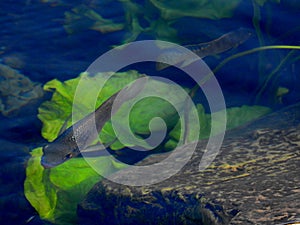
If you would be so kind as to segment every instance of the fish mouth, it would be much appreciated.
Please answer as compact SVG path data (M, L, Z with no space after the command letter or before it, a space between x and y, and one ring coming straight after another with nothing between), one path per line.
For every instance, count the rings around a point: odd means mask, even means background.
M54 166L49 164L43 163L41 161L41 165L45 168L43 169L49 169L54 167Z
M41 161L42 162L40 162L42 166L46 169L49 169L54 167L62 163L58 162L60 163L52 163L46 162L44 156L42 156Z

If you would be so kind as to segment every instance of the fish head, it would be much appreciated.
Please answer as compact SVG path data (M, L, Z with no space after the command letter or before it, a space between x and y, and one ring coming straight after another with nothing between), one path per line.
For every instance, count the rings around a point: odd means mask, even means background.
M54 141L54 142L48 144L43 147L43 155L41 159L41 165L45 168L51 168L59 165L72 158L78 156L79 152L77 145L72 145L72 146L62 143Z

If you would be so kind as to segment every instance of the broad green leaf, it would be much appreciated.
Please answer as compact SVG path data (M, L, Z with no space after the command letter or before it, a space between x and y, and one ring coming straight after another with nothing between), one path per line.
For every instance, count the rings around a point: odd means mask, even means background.
M77 205L96 182L101 181L101 176L94 171L85 161L83 158L75 158L49 170L45 170L40 164L42 153L41 147L32 151L32 158L28 161L28 165L26 169L26 179L24 185L24 191L26 197L42 218L60 224L72 224L76 223L76 209ZM115 92L127 84L141 76L135 71L129 71L125 73L116 73L106 84L99 95L99 91L97 85L90 85L107 80L108 74L105 73L100 76L90 76L86 73L82 73L80 77L63 82L56 80L48 82L44 87L45 91L54 91L51 101L44 102L39 109L39 117L43 123L42 136L50 141L54 140L66 119L70 118L72 108L73 98L79 79L83 79L82 82L86 82L88 86L87 95L82 98L82 112L93 110L91 96L98 96L97 104L98 106ZM93 160L100 166L101 174L110 174L119 169L124 168L124 164L116 162L110 157L98 157ZM68 125L71 125L71 120L69 119Z
M241 126L262 116L270 112L271 110L270 108L261 106L247 106L245 105L240 107L234 107L226 109L227 119L226 129L229 130ZM211 132L211 114L206 114L202 105L198 103L197 107L200 124L200 132L199 139L203 139L208 138ZM177 145L178 141L180 137L180 123L178 122L174 129L169 133L170 140L166 143L165 148L168 149L174 149ZM221 116L221 112L215 112L216 116L215 115L216 120L215 123L218 127L218 115ZM197 140L192 138L191 140Z
M41 147L32 151L32 157L29 161L26 171L27 175L24 186L24 190L26 197L42 218L60 224L72 224L76 223L76 209L77 205L96 182L101 181L101 176L97 173L87 164L83 158L74 158L54 168L45 170L40 164L42 153ZM104 73L91 76L87 73L83 73L77 78L62 82L57 80L53 80L44 85L44 90L53 92L52 99L43 103L39 109L39 114L38 116L43 123L42 133L43 137L51 141L57 137L62 126L66 123L68 128L72 123L71 115L72 107L79 108L81 118L98 106L113 94L133 81L143 76L135 71L129 71L122 73L116 73L108 81L108 77L112 73ZM168 127L172 128L176 123L176 112L173 106L168 103L157 98L150 98L141 99L133 108L130 117L130 123L135 134L147 135L150 131L148 128L149 121L155 116L162 117L165 121ZM94 164L100 166L101 174L110 174L125 167L127 165L115 161L111 155L106 157L97 157L92 159ZM180 103L181 100L177 98L172 86L159 81L151 81L149 86L146 85L145 90L153 91L153 85L156 87L160 96L169 96L171 100L175 105ZM107 122L99 138L105 143L112 143L112 149L120 149L124 147L124 143L118 142L113 128L111 122ZM79 105L73 106L73 99L79 79L83 86L87 91L80 101ZM122 113L126 113L128 106L126 102L119 110L115 116L117 120L121 121L123 117ZM93 98L98 95L96 106L93 106ZM100 93L98 83L105 83ZM161 126L156 126L153 130L159 130ZM147 143L142 143L143 146L147 146ZM130 142L126 143L130 147Z
M26 178L24 186L25 196L37 211L41 217L58 224L72 224L76 223L76 206L95 183L101 180L101 176L97 173L87 164L83 158L74 158L54 168L45 170L40 164L42 153L41 147L32 151L32 157L29 161L26 171ZM55 80L49 82L43 87L47 91L53 91L53 95L51 100L43 103L39 109L39 117L43 123L42 135L50 141L54 140L57 136L60 129L66 123L66 127L71 125L72 121L70 117L73 105L73 98L79 78L88 92L83 96L78 106L81 118L93 110L107 99L114 93L133 81L143 76L135 71L127 71L129 72L116 73L105 83L108 77L110 73L97 74L97 76L90 76L86 73L83 73L77 78L63 82ZM180 98L175 86L156 80L151 80L143 87L143 91L149 94L144 98L139 98L139 93L124 103L113 117L117 121L122 125L126 125L125 117L128 109L132 109L128 117L131 131L137 137L144 137L150 134L149 123L155 117L159 117L163 119L166 124L168 130L172 130L169 134L169 141L165 144L165 149L170 149L177 144L180 137L181 127L181 123L185 127L189 125L184 120L178 121L178 113L174 107L178 107L183 110L185 99ZM227 109L228 124L227 128L231 129L268 112L268 108L256 106L244 106ZM112 143L111 148L115 150L123 148L125 146L131 146L134 144L125 138L123 143L116 139L115 129L109 120L105 125L99 137L103 143ZM110 156L93 158L93 163L100 166L101 174L110 174L125 167L125 164L117 162ZM208 137L210 133L210 120L211 116L205 113L204 108L200 104L196 106L200 124L200 138ZM192 130L187 135L187 141L197 140ZM159 123L154 125L151 131L158 131L162 129ZM100 93L97 84L106 83ZM147 143L141 139L140 145L144 147L149 147ZM96 106L93 105L93 98L98 95ZM156 95L152 96L148 93L153 93L153 87L155 87ZM161 96L165 98L159 98L154 96ZM169 101L163 100L167 97Z
M107 80L99 95L99 88L97 84L104 83L109 75L107 72L96 76L90 76L86 73L82 73L79 77L63 82L57 80L53 80L45 84L44 89L46 91L54 91L52 99L43 103L39 108L38 118L43 122L42 135L49 141L53 141L57 137L60 129L68 119L67 128L72 124L71 114L73 105L73 97L80 79L87 88L87 95L81 97L81 105L76 107L82 112L81 119L89 112L94 110L93 102L94 96L98 96L97 105L98 106L111 96L114 93L122 88L129 83L142 76L135 71L129 71L127 72L114 74L111 79Z
M36 148L31 153L32 157L28 161L26 171L26 179L24 183L24 193L26 197L39 214L41 218L46 219L53 218L55 209L57 202L57 198L56 191L52 184L45 185L49 180L49 171L45 171L41 165L40 161L42 153L42 148Z
M254 0L258 5L262 7L266 2L269 2L280 3L280 0Z
M50 141L54 140L57 136L62 126L67 119L71 114L72 105L74 92L74 88L78 84L78 80L70 80L63 83L55 79L50 81L44 85L44 91L54 91L51 101L46 101L39 107L38 112L39 110L38 118L43 122L42 133L43 137ZM68 123L69 127L71 124L71 120Z
M232 0L228 1L224 0L189 0L185 1L171 0L150 0L151 3L160 10L162 18L167 20L171 20L186 16L201 18L215 19L228 18L232 16L235 9L242 0Z
M138 134L146 135L150 133L149 126L150 121L154 117L159 117L164 120L168 127L173 127L176 123L178 119L177 113L175 108L166 101L155 97L149 97L142 100L134 105L130 114L130 126L133 131ZM157 124L153 131L157 131L162 129L162 124ZM167 95L167 89L165 93Z
M90 112L94 110L92 101L94 96L98 95L97 106L101 104L105 100L118 90L124 87L131 82L142 76L135 71L130 71L122 73L116 73L107 81L99 94L99 88L96 84L106 82L108 74L103 73L96 76L90 76L86 73L82 73L80 77L63 82L56 80L51 81L46 84L44 88L47 91L54 91L51 101L44 102L39 109L39 118L43 123L42 134L47 140L52 141L57 137L61 129L67 121L67 128L72 124L71 112L73 107L79 108L82 113L78 116L82 118ZM132 108L129 119L132 132L138 135L150 135L149 123L153 117L160 117L166 122L168 129L173 128L178 119L176 111L170 103L161 99L149 97L141 100ZM152 81L145 87L145 91L152 92L155 85L156 89L156 94L162 96L169 96L175 104L181 104L176 97L176 91L172 85L157 81ZM109 122L104 126L100 135L101 143L108 144L115 140L116 136L114 130ZM73 106L73 98L79 78L87 90L87 94L81 97L80 105ZM130 101L127 102L119 110L113 118L123 123L124 117L129 107ZM128 142L122 144L116 140L111 146L112 149L117 150L127 146L132 146L132 143ZM158 131L161 127L157 127L154 131ZM141 142L145 147L147 146L147 143Z
M266 114L271 112L271 109L267 107L255 105L251 106L244 105L240 107L233 107L226 110L227 112L227 130L232 129L240 126L256 119Z
M42 154L42 148L37 148L32 151L32 156L28 162L26 170L26 179L24 185L24 192L26 197L31 204L37 211L42 219L48 220L57 224L72 224L76 223L76 211L77 205L94 185L103 178L82 158L75 158L64 163L52 169L45 169L40 165L40 161ZM109 157L98 157L94 159L98 165L101 165L102 174L110 174L125 167L126 165L113 160L113 158L108 156Z
M178 120L178 113L174 107L175 105L180 110L184 105L185 98L178 93L178 89L175 85L169 84L153 79L149 79L148 83L144 86L142 94L139 93L136 97L125 102L116 114L112 118L119 127L127 127L129 120L130 130L134 135L146 137L151 134L149 127L150 123L153 118L157 117L163 120L165 124L161 123L157 123L155 124L151 123L153 132L162 131L166 125L167 130L173 129ZM138 145L147 148L151 148L148 143L141 138L138 137L138 143L132 143L130 137L126 139L127 133L125 129L120 131L123 135L118 133L118 137L122 136L122 141L125 146L129 146ZM107 134L111 128L107 127Z
M176 42L178 41L178 37L177 36L178 30L172 27L172 22L159 18L161 19L155 20L150 22L150 26L146 29L144 30L148 33L152 34L156 39L170 41Z
M114 23L112 20L103 18L103 17L91 8L83 4L82 4L75 7L70 11L65 12L65 23L64 27L67 33L71 34L77 32L83 31L87 29L90 29L100 31L101 33L105 33L117 31L121 30L124 28L124 24L118 23Z

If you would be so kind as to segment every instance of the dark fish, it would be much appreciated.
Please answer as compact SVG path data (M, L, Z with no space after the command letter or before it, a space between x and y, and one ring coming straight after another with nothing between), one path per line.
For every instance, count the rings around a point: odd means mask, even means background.
M236 47L246 41L253 33L250 29L243 28L239 28L239 29L229 32L214 40L209 42L197 44L195 45L186 45L185 47L189 49L195 53L201 58L205 57L209 55L216 55L231 49L232 48Z
M228 50L232 48L236 47L244 42L253 34L252 30L244 28L240 28L225 34L218 38L209 42L191 45L186 45L184 46L196 54L201 58L203 58L209 55L214 55L219 54ZM166 50L166 54L162 54L158 59L166 59L173 65L180 63L182 67L186 66L192 63L195 59L192 59L187 55L175 49ZM167 68L170 65L163 63L157 63L157 69L160 70Z
M96 126L97 132L100 132L106 122L110 119L112 106L116 97L118 92L112 96L93 112L67 129L52 142L48 144L43 147L43 155L41 161L42 166L46 168L50 168L58 165L80 154L80 149L85 149L98 137L90 128L94 126L94 121L96 122Z
M67 129L52 142L48 144L43 147L43 155L41 161L42 166L46 168L54 167L70 159L79 155L80 151L84 151L88 152L92 151L96 151L95 145L90 147L92 148L88 148L92 142L96 140L99 133L107 121L111 118L112 108L116 98L120 91L113 95L108 99L93 112L89 114L85 117ZM137 80L134 84L127 88L126 96L121 98L122 102L135 97L141 90L144 86L145 83L137 82ZM96 126L97 133L94 133L91 127ZM118 104L119 106L122 104Z

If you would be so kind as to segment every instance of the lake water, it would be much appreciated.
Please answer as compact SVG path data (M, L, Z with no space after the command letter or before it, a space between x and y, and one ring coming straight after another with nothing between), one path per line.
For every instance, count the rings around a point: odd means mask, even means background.
M220 54L207 56L203 60L214 73L224 95L226 108L244 105L261 105L276 110L300 101L300 49L300 0L235 0L229 1L219 0L209 1L205 0L169 1L147 0L141 1L81 0L72 1L66 0L9 0L0 2L0 63L35 82L41 87L47 82L54 79L65 81L76 77L101 55L117 46L134 41L151 40L161 40L176 43L182 46L212 41L229 32L242 28L250 29L253 35L243 42ZM1 102L0 129L0 159L1 164L0 177L1 184L0 205L1 209L0 224L24 224L26 220L37 213L24 197L23 183L26 176L24 166L29 157L29 150L46 141L41 135L42 124L37 116L39 104L51 97L51 93L37 95L28 104L5 114L4 109L20 102L9 102L8 91L15 88L14 83L4 83L6 78L0 74L0 98ZM155 62L144 62L125 67L121 71L133 69L151 76L158 76L170 79L185 88L193 88L196 84L188 75L173 67L157 71ZM194 99L198 103L202 103L209 112L209 104L200 90ZM264 46L274 46L267 50L258 49ZM16 90L15 95L28 96ZM35 218L30 224L40 224ZM144 53L137 50L134 54L139 55Z

